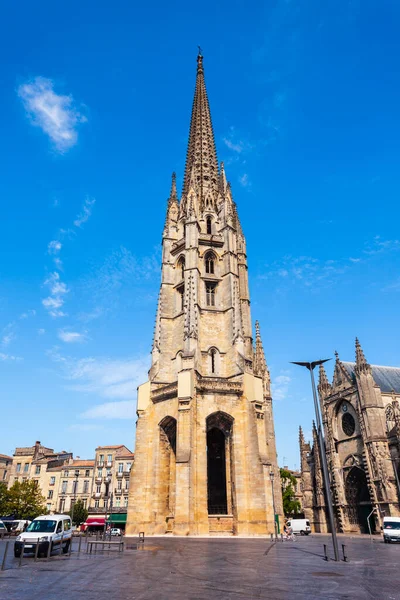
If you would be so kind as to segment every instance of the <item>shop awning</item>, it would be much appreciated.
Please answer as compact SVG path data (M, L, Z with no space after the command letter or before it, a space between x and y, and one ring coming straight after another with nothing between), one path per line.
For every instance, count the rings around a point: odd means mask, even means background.
M113 513L108 517L107 522L108 523L119 525L125 525L127 521L127 514L125 513Z
M103 516L104 517L98 516L100 517L89 517L83 525L87 527L90 526L104 526L105 521L105 517Z

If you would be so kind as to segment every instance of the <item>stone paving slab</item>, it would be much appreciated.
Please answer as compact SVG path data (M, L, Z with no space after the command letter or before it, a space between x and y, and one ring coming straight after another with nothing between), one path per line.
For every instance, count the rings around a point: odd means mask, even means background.
M153 537L146 539L144 546L136 550L136 540L127 539L127 550L120 554L113 550L90 555L74 551L70 557L54 556L48 562L43 559L35 563L32 557L24 557L22 568L17 568L18 560L10 553L6 570L0 573L0 600L55 600L65 596L77 600L117 599L122 600L207 600L215 597L219 600L282 599L307 599L314 598L337 599L400 600L400 545L387 545L376 539L371 543L367 537L351 538L341 537L340 543L346 543L350 563L323 560L323 543L327 544L332 556L331 544L328 536L316 535L289 541L271 543L266 539ZM3 555L4 542L0 543L0 562Z

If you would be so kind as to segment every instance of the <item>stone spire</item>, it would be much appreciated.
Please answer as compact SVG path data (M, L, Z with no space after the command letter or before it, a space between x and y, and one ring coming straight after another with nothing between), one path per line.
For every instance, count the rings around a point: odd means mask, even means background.
M261 337L259 323L257 320L255 324L256 334L256 338L254 354L253 371L255 375L263 378L265 386L266 393L270 394L270 376L266 361L263 347Z
M172 176L171 187L169 197L167 203L167 207L166 218L164 228L164 235L167 235L169 226L172 224L176 224L179 208L179 203L177 194L176 181L176 173L173 171Z
M172 174L171 183L171 187L169 199L169 204L173 202L173 201L177 201L178 202L177 190L176 185L176 174L174 171Z
M204 77L203 57L200 51L197 58L197 75L191 119L183 188L183 197L186 198L190 190L192 172L194 175L195 190L201 206L203 205L206 195L210 192L214 197L218 190L218 164L213 131L210 111Z
M323 400L331 391L331 386L328 380L326 372L324 366L321 364L319 367L319 375L318 392L321 400Z
M357 373L371 373L371 368L369 364L367 362L363 351L359 342L358 338L357 337L355 341L356 353L356 365L355 369Z

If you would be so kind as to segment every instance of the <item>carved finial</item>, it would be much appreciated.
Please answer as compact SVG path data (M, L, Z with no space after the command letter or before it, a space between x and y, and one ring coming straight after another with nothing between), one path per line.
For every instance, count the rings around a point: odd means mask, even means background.
M359 372L366 372L371 370L370 366L367 361L364 354L359 341L357 337L355 341L356 355L356 371Z
M171 188L170 195L170 200L175 199L177 199L176 177L176 173L174 171L172 174Z
M255 324L256 336L256 341L255 345L254 356L253 371L256 376L263 377L267 383L269 388L269 383L270 379L261 338L259 322L257 320Z
M299 439L300 447L302 447L304 445L305 441L303 431L301 426L299 426Z
M339 360L339 355L337 351L335 349L334 355L335 353L336 362L340 361Z
M203 57L202 50L200 46L198 46L197 65L197 71L198 73L203 70Z
M256 340L257 340L261 341L260 330L260 328L258 320L255 323L256 336Z

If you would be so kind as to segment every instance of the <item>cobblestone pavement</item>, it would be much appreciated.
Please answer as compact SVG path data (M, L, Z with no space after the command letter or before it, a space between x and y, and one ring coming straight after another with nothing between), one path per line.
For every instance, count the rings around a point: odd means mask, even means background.
M66 597L76 600L104 600L108 599L129 600L207 600L214 597L220 600L281 599L296 598L400 600L400 545L387 545L377 538L371 543L367 537L339 537L340 544L345 543L350 562L323 561L323 543L328 544L329 554L332 555L330 538L321 534L289 541L272 543L264 539L232 538L179 538L173 537L147 538L141 549L136 549L136 540L126 539L126 551L120 554L115 550L86 555L84 544L81 553L77 553L77 541L71 556L54 556L48 561L42 559L35 562L32 557L24 556L22 568L18 568L18 560L14 559L11 542L5 571L0 572L0 600L57 600ZM3 556L5 542L0 542L0 563Z

